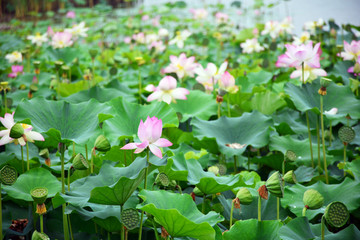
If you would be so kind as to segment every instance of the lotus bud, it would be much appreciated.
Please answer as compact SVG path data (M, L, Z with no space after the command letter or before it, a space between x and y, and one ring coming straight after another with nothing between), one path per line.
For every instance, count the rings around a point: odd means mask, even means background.
M303 202L305 206L306 209L310 209L313 210L318 209L322 207L324 203L324 199L323 197L317 190L313 189L308 189L310 190L305 191L303 198Z
M74 157L73 162L73 166L75 170L85 170L89 168L89 165L87 161L84 156L80 153L79 153Z
M31 240L50 240L50 239L46 234L38 232L35 230L32 235L32 236Z
M16 139L20 138L22 137L24 133L24 129L20 123L17 123L11 128L10 133L10 137Z
M219 175L219 170L220 172L219 167L215 166L212 166L208 168L208 172L212 172L213 173L217 176Z
M33 84L30 85L30 92L33 92L31 93L36 92L38 91L38 86L37 85L33 83Z
M346 224L349 219L350 215L346 205L341 202L336 201L331 203L326 207L324 215L327 223L332 227L338 228L342 227Z
M297 156L295 152L291 150L287 150L285 154L286 159L290 161L295 161L297 158Z
M341 141L346 145L350 142L354 140L356 134L353 128L347 126L343 126L339 129L338 134L338 135Z
M137 210L135 209L129 208L131 209L126 209L122 211L121 216L121 221L128 230L130 230L134 229L138 226L139 222L139 214Z
M11 166L7 165L0 170L0 177L1 183L5 184L6 185L11 185L15 183L17 179L17 172L15 168Z
M110 150L111 148L110 142L108 140L104 135L99 135L101 136L98 136L95 142L95 149L101 152L106 152Z
M248 189L246 188L243 188L239 189L239 190L236 195L236 198L238 198L241 204L248 205L252 203L253 199L252 195Z
M289 171L285 174L283 178L285 182L292 184L294 184L298 181L296 181L296 176L293 170L291 170Z
M219 170L219 174L222 176L226 174L227 170L226 166L223 164L217 163L219 164L214 165L217 166Z
M61 67L63 64L63 62L61 61L56 61L54 62L56 70L59 71L60 71Z
M98 53L98 50L94 48L92 49L90 49L89 52L90 55L93 60L97 55Z
M163 173L159 173L156 178L155 182L158 184L160 184L165 187L166 187L170 185L170 180L168 176L166 175L168 174Z
M49 152L47 148L43 148L45 149L40 150L39 155L43 158L45 159L45 163L48 167L49 166L51 165L51 161L49 156Z
M277 197L282 198L284 194L283 183L282 178L279 172L277 170L276 172L272 174L266 182L265 184L268 191L272 194Z
M205 194L203 193L202 193L200 189L197 187L196 186L193 190L193 193L197 196L202 196Z

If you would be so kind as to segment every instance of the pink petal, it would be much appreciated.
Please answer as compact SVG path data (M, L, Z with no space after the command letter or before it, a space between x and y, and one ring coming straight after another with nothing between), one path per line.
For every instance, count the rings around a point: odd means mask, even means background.
M302 71L300 70L296 70L292 72L290 76L290 78L296 78L301 77L302 73Z
M10 135L6 135L4 136L0 139L0 146L10 143L14 140L8 136Z
M155 143L152 144L157 146L160 147L168 147L173 145L170 141L164 138L162 138L158 139Z
M143 142L143 141L147 140L146 129L146 127L142 120L141 119L138 129L138 135L139 139Z
M293 55L301 62L303 62L306 56L307 52L304 50L300 51L298 51Z
M173 98L178 99L186 100L186 98L187 100L186 95L189 94L189 90L185 88L176 88L178 89L174 89L171 94Z
M160 149L156 146L152 144L150 146L149 144L150 151L155 155L160 158L162 158L162 153Z
M0 116L0 120L4 127L8 128L6 129L11 129L14 124L15 124L13 116L14 115L14 111L12 114L6 113L4 117L5 118L1 118Z
M162 131L162 120L161 119L157 121L156 121L152 128L151 135L151 141L152 143L156 141L161 137Z
M44 137L39 133L34 131L28 131L30 132L26 132L24 133L28 140L28 141L32 142L34 142L30 140L43 141L45 141Z
M1 130L0 133L0 137L2 137L6 135L9 135L10 133L10 129L6 130Z
M137 148L146 148L149 144L149 143L147 140L141 143L140 144L136 143Z
M147 101L149 102L160 99L161 95L162 95L162 91L156 91L154 92L147 97Z
M174 77L170 76L165 76L164 78L160 80L159 84L159 88L165 91L168 90L176 88L177 84L176 79Z
M145 149L146 148L138 148L133 152L136 154L143 152Z
M119 149L125 150L134 149L138 148L137 147L136 143L129 143L127 144L121 148Z

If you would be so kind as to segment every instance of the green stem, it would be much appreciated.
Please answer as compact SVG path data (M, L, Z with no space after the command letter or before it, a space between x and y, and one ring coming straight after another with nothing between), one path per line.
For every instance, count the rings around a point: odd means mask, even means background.
M96 84L95 75L95 69L94 60L92 57L92 76L93 86L97 85Z
M28 143L26 140L26 146L27 160L27 171L31 170L30 169L29 153L29 151Z
M92 175L94 171L94 159L96 156L95 148L93 148L91 155L91 160L90 171Z
M330 147L331 147L332 141L332 123L330 119L330 130L329 128L330 133L329 146Z
M231 117L231 112L230 105L229 100L230 102L229 98L229 94L227 97L227 103L228 117Z
M302 62L302 83L305 84L304 73L304 62Z
M317 116L316 126L317 136L317 144L318 160L318 166L321 166L321 162L320 158L321 160L320 151L320 133L319 120Z
M205 213L205 206L206 194L204 194L203 197L202 212L204 215Z
M237 155L234 155L234 172L236 175L237 169Z
M71 165L68 170L67 182L68 184L67 183L68 187L68 191L70 192L70 173Z
M25 167L24 157L23 146L21 146L21 152L22 166L22 170L23 174L25 172L25 168L24 165Z
M218 105L217 114L219 119L221 116L221 102L219 102Z
M149 148L146 149L147 155L147 162L148 166L147 167L145 170L145 174L144 189L148 188L147 187L147 178L149 167L150 166L149 163ZM142 238L142 230L143 222L144 212L142 209L141 214L141 218L140 222L139 235L138 239L141 240Z
M232 226L233 216L234 207L234 203L232 200L232 203L230 215L230 223L229 230Z
M323 97L324 96L320 95L320 107L321 125L322 143L323 154L324 164L325 173L326 183L327 184L329 183L327 167L326 155L325 144L324 124L323 113Z
M1 187L1 182L0 185L0 239L3 239L2 228L2 202Z
M177 187L179 191L180 194L182 194L182 190L180 185L181 184L177 183Z
M302 211L302 216L305 217L306 216L306 212L307 208L305 206Z
M60 151L61 169L61 175L62 189L62 193L65 194L65 180L64 175L65 177L64 164L65 146L65 144L64 143L60 143ZM69 240L68 224L67 217L65 214L66 203L65 205L65 203L63 204L62 205L63 222L64 238L65 240Z
M324 239L325 233L325 227L324 214L321 219L321 239L324 240L325 238Z
M5 113L7 113L7 97L6 92L7 90L5 86L4 93L4 103Z
M282 165L282 174L284 178L285 172L285 162L286 164L285 155L284 158Z
M347 146L348 145L344 144L344 149L343 153L344 159L343 158L344 163L344 167L345 167L347 155L346 150ZM346 176L346 173L344 168L344 176Z
M41 233L44 233L43 226L43 214L40 214L40 229Z
M125 238L125 232L124 225L122 222L121 231L121 240L124 240ZM120 205L120 217L123 213L123 205Z
M111 235L109 230L107 233L107 239L110 240L111 240Z
M142 81L140 68L139 66L138 73L138 78L139 92L139 102L141 105L142 101L141 97L142 87Z
M160 240L160 238L159 238L156 226L154 219L152 219L152 224L154 229L154 233L156 240Z
M58 70L57 73L57 84L56 88L57 96L57 100L61 99L60 98L60 74Z
M261 221L261 198L259 194L258 201L258 221Z
M71 224L71 220L70 215L66 215L68 216L68 222L70 235L72 240L74 240L72 228Z
M280 199L281 198L277 197L277 220L281 219L280 218L279 216L280 208Z
M312 166L314 169L314 164L313 153L312 144L311 135L310 126L308 113L306 110L305 115L306 113L307 128L308 128L309 142L310 147L311 159Z

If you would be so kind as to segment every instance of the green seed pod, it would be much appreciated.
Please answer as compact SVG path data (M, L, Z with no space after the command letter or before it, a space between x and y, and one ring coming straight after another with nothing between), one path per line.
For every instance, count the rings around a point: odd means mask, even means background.
M295 152L291 150L287 150L285 154L286 159L290 161L295 161L297 158L297 156Z
M39 204L43 204L47 198L48 193L48 189L44 187L36 187L30 191L30 194L33 199L35 203Z
M284 178L284 181L291 184L294 184L298 181L296 181L296 177L294 172L295 171L291 170L289 171L285 174L283 178Z
M353 128L347 126L343 126L339 129L338 134L338 135L341 141L347 143L348 143L354 140L356 134Z
M226 166L223 164L217 163L219 164L214 165L218 167L220 176L222 176L226 174L227 170Z
M248 205L252 203L253 199L252 195L248 189L246 188L242 188L237 192L236 197L239 199L240 203L241 204Z
M97 56L98 52L98 50L94 48L89 50L89 55L90 53L91 58L95 58Z
M321 86L326 87L328 87L332 81L331 79L323 77L321 77L320 82Z
M0 170L0 177L1 183L5 184L6 185L11 185L15 183L17 179L17 172L15 168L11 166L7 165Z
M89 165L87 161L84 156L80 153L79 153L74 157L73 161L73 165L74 169L79 170L85 170L89 168Z
M126 209L122 211L121 217L121 221L128 230L130 230L134 229L138 226L139 222L139 214L137 210L135 209Z
M346 205L341 202L336 201L331 203L326 207L324 215L327 223L332 227L339 228L345 225L347 222L350 216L349 212L346 206Z
M106 152L110 150L111 148L110 142L108 140L104 135L99 135L101 136L98 136L95 142L95 149L101 152Z
M37 92L38 91L38 87L37 84L32 83L30 86L30 91L33 92Z
M269 192L277 197L282 198L284 194L283 183L282 178L278 170L276 172L272 174L266 182L265 184L267 189Z
M35 240L50 240L50 239L46 234L38 232L35 230L32 235L32 238L30 239Z
M34 68L39 68L41 63L40 61L33 61Z
M21 125L20 123L16 123L15 126L14 124L10 131L10 137L16 139L20 138L22 137L24 133L24 129Z
M47 159L49 158L49 152L48 148L43 148L45 149L40 150L39 154L42 158Z
M215 174L216 176L219 175L220 170L218 166L212 166L208 168L208 172L211 172Z
M59 71L60 70L62 65L63 65L63 62L61 61L55 61L54 63L57 71Z
M200 189L196 187L193 189L193 193L197 196L202 196L205 194L203 193L202 193Z
M303 202L306 208L313 210L318 209L322 207L324 203L324 199L323 197L317 190L313 189L308 189L310 190L305 191L303 198Z
M166 187L170 185L170 180L168 176L164 173L159 173L156 178L155 182L158 184L162 185L162 186Z

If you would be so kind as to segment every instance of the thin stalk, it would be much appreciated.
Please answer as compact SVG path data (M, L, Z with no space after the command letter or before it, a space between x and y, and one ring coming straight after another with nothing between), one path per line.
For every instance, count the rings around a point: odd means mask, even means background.
M325 233L325 227L324 214L321 219L321 239L324 240L325 238L324 239Z
M159 238L156 226L154 219L152 219L152 224L154 229L154 233L156 240L160 240L160 238Z
M227 101L227 105L228 117L231 117L230 105L229 101L229 97L228 95Z
M43 214L40 214L40 229L41 233L44 233L43 226Z
M307 208L305 206L302 211L302 216L306 216L306 214Z
M344 167L345 167L347 155L346 152L347 146L348 145L344 144L344 149L343 154L344 160L343 158L344 163ZM344 176L346 176L346 173L344 169Z
M206 194L204 194L203 197L202 212L204 215L205 213L205 206Z
M109 231L107 233L107 239L110 240L111 240L111 235Z
M305 115L306 113L307 128L308 128L309 142L310 147L311 159L312 167L314 168L313 150L312 147L311 133L310 129L309 120L308 112L306 110Z
M219 119L221 116L221 104L219 101L218 105L217 114Z
M281 219L280 218L279 216L280 208L280 199L281 198L277 197L277 220Z
M147 163L148 165L146 169L145 170L145 174L144 189L148 188L147 187L147 178L149 167L149 148L146 149L147 157ZM139 235L138 239L141 240L142 238L142 230L143 222L144 212L142 209L141 213L141 217L139 231Z
M179 184L178 182L177 186L180 194L182 194L182 190L180 185Z
M329 146L330 147L331 147L332 141L332 123L330 119L330 128L329 129L330 133Z
M27 160L27 171L31 170L30 169L29 153L29 151L28 143L26 140L26 146Z
M302 83L305 84L304 73L304 62L302 62Z
M94 171L94 159L96 156L95 148L93 148L91 156L91 160L90 171L92 175Z
M7 97L6 92L7 90L5 86L4 93L4 103L5 113L7 113Z
M70 173L71 165L68 170L67 182L68 188L69 193L70 191Z
M64 175L65 177L64 164L65 146L65 144L64 143L60 143L60 151L61 169L61 175L62 189L62 193L65 194L65 182ZM63 222L64 238L65 240L69 240L68 222L67 216L66 218L65 213L66 203L65 203L63 204L62 205Z
M284 159L282 165L282 176L286 175L285 174L285 166L286 162L286 158L284 155Z
M320 95L320 108L321 124L322 142L323 155L324 163L325 174L326 184L328 184L329 183L327 167L326 157L325 142L324 126L323 111L323 97L324 96Z
M229 230L232 226L233 216L234 207L234 204L232 200L232 203L230 215L230 223Z
M261 198L259 194L258 201L258 221L261 221Z
M140 68L139 66L138 73L138 79L139 91L138 89L139 97L139 102L141 105L142 101L141 97L142 89L142 81Z
M92 57L92 78L93 86L97 85L96 84L95 75L95 69L94 60Z
M121 229L121 240L124 240L125 238L125 231L124 224L122 224ZM123 213L123 205L124 204L120 205L120 217Z
M238 172L237 171L237 155L234 155L234 173Z
M71 239L74 240L72 228L71 224L71 220L70 215L67 215L68 217L69 230Z
M57 85L56 89L57 95L57 100L61 99L60 98L60 74L58 69L57 72Z
M319 121L318 117L316 123L317 139L317 144L318 160L318 165L321 166L321 162L320 158L321 160L320 151L320 129L319 125Z
M25 170L25 166L24 157L23 146L21 146L21 153L22 167L22 171L24 174Z
M0 239L3 239L2 230L2 203L1 188L1 181L0 184Z

